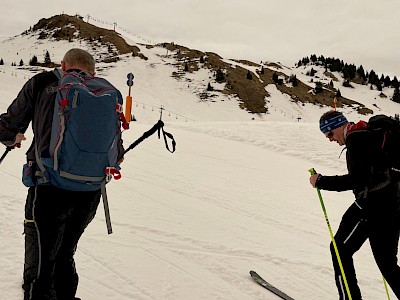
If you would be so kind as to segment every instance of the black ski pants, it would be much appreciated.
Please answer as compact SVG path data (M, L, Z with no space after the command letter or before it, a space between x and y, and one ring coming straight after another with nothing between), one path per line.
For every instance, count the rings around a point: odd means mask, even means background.
M26 204L24 229L25 235L25 258L23 278L24 300L74 300L78 284L78 277L75 267L74 256L78 242L85 229L95 216L101 195L100 191L83 192L63 190L50 185L44 185L29 188Z
M397 257L398 249L400 224L398 211L399 207L396 188L390 184L390 186L375 192L369 193L367 198L355 201L348 209L343 216L341 223L335 236L335 240L349 288L351 296L353 300L358 300L362 299L361 293L357 283L356 273L354 267L353 256L361 247L368 238L369 240L371 249L376 263L384 277L399 300L400 298L400 270ZM345 285L335 251L332 242L330 246L335 275L335 279L339 294L339 300L349 299L347 294ZM382 293L384 293L384 286L382 282Z

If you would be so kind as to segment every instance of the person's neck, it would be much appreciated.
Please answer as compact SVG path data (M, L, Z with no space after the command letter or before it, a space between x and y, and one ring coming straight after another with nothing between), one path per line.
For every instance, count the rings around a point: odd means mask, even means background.
M70 68L66 70L65 73L69 73L74 72L79 73L85 75L89 77L93 77L93 75L89 72L82 70L78 68Z

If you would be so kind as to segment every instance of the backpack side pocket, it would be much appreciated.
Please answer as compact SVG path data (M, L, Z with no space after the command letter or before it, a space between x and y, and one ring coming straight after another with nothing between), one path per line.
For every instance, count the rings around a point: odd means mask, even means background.
M36 164L32 161L28 161L27 163L23 165L22 177L22 181L25 186L28 187L34 187L36 184L35 172L36 170Z

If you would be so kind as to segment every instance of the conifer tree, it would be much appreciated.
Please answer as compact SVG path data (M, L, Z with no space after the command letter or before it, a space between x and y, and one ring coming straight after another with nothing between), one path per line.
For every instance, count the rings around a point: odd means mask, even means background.
M394 93L392 99L395 102L400 103L400 94L399 87L397 87L396 89L395 87Z
M48 51L46 51L44 59L45 64L50 64L51 63L51 59L50 55Z
M393 81L392 79L391 86L394 88L398 88L399 86L399 82L396 76L394 76Z
M382 85L380 81L377 81L376 86L378 91L382 91Z
M375 70L371 70L369 74L368 81L370 83L375 85L377 82L378 81L379 81L378 77L374 71Z
M252 74L249 69L248 72L246 76L246 77L248 80L252 80Z
M315 82L315 86L314 90L316 94L321 93L323 90L322 83L320 81L316 81L318 82Z
M272 78L272 79L274 83L278 83L279 79L279 78L276 72L274 72Z
M349 80L344 80L343 85L345 87L353 88L353 87L350 82Z
M356 70L358 71L356 71L359 76L363 79L365 80L366 78L365 72L363 67L361 64L360 67Z
M291 74L293 75L290 75L289 80L290 84L291 82L293 86L294 87L298 86L298 82L297 78L295 74Z
M351 78L351 72L349 67L346 63L342 70L343 76L346 80L347 79Z
M2 58L0 60L0 65L4 65L4 62Z
M36 55L34 55L31 59L29 63L29 65L34 66L36 66L38 63L38 59Z
M221 82L225 80L225 76L222 70L220 69L219 68L216 72L216 80L217 82Z
M330 67L330 70L333 72L338 71L342 71L344 64L343 66L343 62L342 62L338 59L332 59Z
M303 65L307 65L310 61L308 57L306 57L302 59L302 63Z
M380 82L383 83L385 79L384 75L382 74L380 78Z
M391 84L391 80L389 76L386 76L384 80L384 85L385 87L389 87Z
M349 66L350 74L350 78L353 79L356 77L356 66L354 64L350 64Z
M314 54L310 56L310 60L314 63L317 61L317 56Z

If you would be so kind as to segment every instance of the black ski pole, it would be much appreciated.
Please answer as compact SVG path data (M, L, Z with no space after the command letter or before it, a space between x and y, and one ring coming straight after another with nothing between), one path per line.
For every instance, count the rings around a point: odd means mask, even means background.
M164 126L164 124L160 119L153 127L142 135L139 139L134 142L125 150L124 154L131 150L139 144L145 139L152 135L153 134L163 126Z
M10 147L7 147L5 151L1 157L0 160L0 165L2 162L10 151L14 148Z
M134 142L125 150L124 154L131 150L139 144L144 140L153 134L158 131L158 136L160 139L160 131L162 131L162 132L167 150L171 152L172 153L174 152L176 147L176 143L173 137L170 133L164 131L163 128L164 124L160 119L153 127L142 135L139 139ZM172 150L170 150L168 145L167 138L171 139L172 141Z

